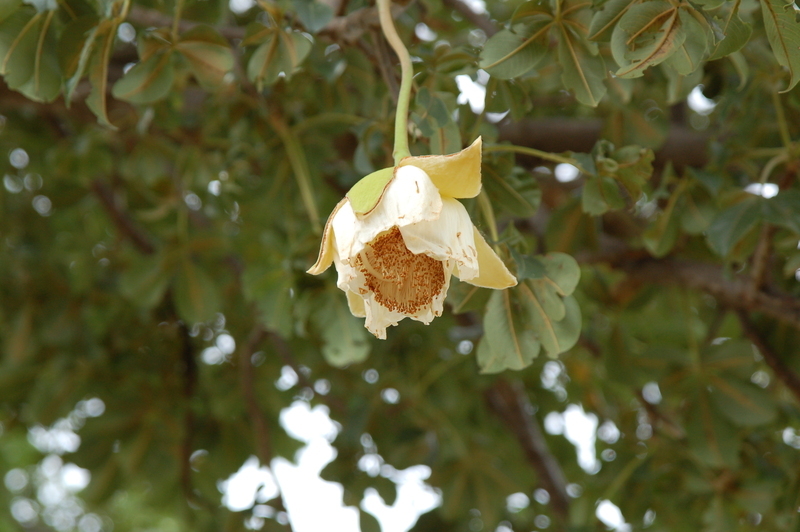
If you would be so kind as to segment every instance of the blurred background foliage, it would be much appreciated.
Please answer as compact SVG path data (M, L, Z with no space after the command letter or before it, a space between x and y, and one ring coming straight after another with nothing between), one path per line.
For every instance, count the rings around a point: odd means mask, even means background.
M0 391L0 528L7 530L243 530L253 511L233 512L220 504L219 484L254 454L264 465L280 455L291 460L300 445L279 426L279 413L297 400L325 406L342 428L334 443L339 454L322 475L345 486L344 503L357 505L371 486L391 505L396 484L358 462L369 453L398 469L426 464L443 504L420 519L413 530L604 530L594 513L599 500L612 500L635 530L800 531L800 361L800 189L798 185L800 45L797 5L779 0L599 1L419 0L395 4L395 20L416 61L411 126L413 154L451 153L484 136L483 196L465 203L476 223L522 281L516 289L496 293L453 282L446 314L427 327L407 320L377 342L351 314L331 272L317 279L303 273L315 260L324 217L360 177L391 164L392 121L398 80L395 58L379 32L374 5L360 0L5 0L0 3ZM562 414L579 405L595 422L596 457L582 463L564 432ZM45 489L53 473L78 465L92 478L81 492L57 497ZM266 518L263 530L287 530L286 520ZM378 524L362 511L362 530L375 530Z

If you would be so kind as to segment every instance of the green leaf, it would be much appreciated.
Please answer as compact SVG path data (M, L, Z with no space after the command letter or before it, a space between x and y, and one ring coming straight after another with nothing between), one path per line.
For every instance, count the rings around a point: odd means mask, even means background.
M512 171L502 175L493 167L489 165L483 165L483 184L493 204L503 211L521 218L533 216L539 208L542 193L536 181L529 172L521 173Z
M621 209L625 207L625 203L616 180L607 176L588 177L584 184L581 197L583 211L588 214L596 216L603 214L607 211Z
M564 253L553 252L539 259L544 268L544 274L536 278L529 279L512 289L521 302L536 337L551 357L570 349L578 340L581 327L581 314L577 302L571 295L575 289L580 278L580 268L574 258Z
M520 370L530 365L538 354L540 349L540 344L525 318L526 315L516 297L511 297L518 293L515 289L493 291L486 307L486 312L484 316L484 336L479 344L477 352L477 359L483 373L495 373L508 369Z
M4 0L0 5L0 23L1 23L15 12L22 4L22 0Z
M310 33L316 33L327 25L333 18L335 14L332 8L326 4L311 0L293 0L293 5L300 21Z
M800 80L800 25L797 21L793 2L788 4L783 0L762 0L761 4L764 23L771 47L778 63L789 70L790 78L788 86L783 92L789 92Z
M644 245L653 256L658 257L663 257L671 251L677 239L680 227L680 217L675 214L675 207L679 194L674 192L666 207L656 220L642 235Z
M315 323L321 333L324 343L322 347L322 353L328 363L336 367L344 367L365 361L369 355L371 348L367 332L363 325L363 321L353 316L350 311L343 294L338 291L329 295L314 316Z
M202 268L187 259L183 261L178 273L175 285L175 304L178 315L190 325L196 323L211 320L221 309L219 293L212 277Z
M547 54L547 48L545 38L547 30L552 22L541 21L529 26L518 25L512 30L505 29L498 32L487 41L481 54L480 67L488 72L491 76L501 79L508 79L521 76L534 68Z
M136 104L148 104L165 98L172 87L174 76L173 58L170 51L156 54L137 64L126 73L114 86L112 92L115 98L121 99Z
M654 0L632 6L622 17L613 30L611 41L612 55L620 67L615 75L626 78L643 76L644 70L665 60L681 46L686 38L686 33L681 24L677 8L661 0Z
M394 177L394 167L390 167L378 170L366 176L360 180L350 189L346 195L353 209L356 214L366 214L372 211L379 202L385 190Z
M250 266L246 268L242 278L242 290L246 300L255 302L260 312L260 318L270 330L274 330L286 339L292 335L294 328L294 321L292 312L293 304L291 293L293 289L293 278L281 267Z
M702 69L699 68L687 75L682 75L672 66L669 60L659 65L668 79L667 92L667 103L673 105L684 101L695 87L702 81L704 73Z
M775 225L786 228L800 235L800 190L792 189L779 192L775 197L767 199L762 202L764 220Z
M448 154L458 152L462 147L462 140L460 130L457 124L451 121L443 127L436 130L430 138L430 146L432 154Z
M765 391L754 384L720 376L712 376L711 381L711 397L714 404L731 422L738 426L748 427L761 425L772 422L777 414L775 402Z
M97 30L97 37L100 41L100 48L94 51L89 70L89 77L91 85L91 91L86 100L87 105L97 117L101 124L112 129L117 129L110 121L107 114L107 99L108 69L118 25L114 24L109 21L102 21Z
M694 397L692 403L695 407L689 410L686 431L690 451L707 466L715 468L736 468L739 464L739 452L742 441L737 436L733 426L711 406L707 391L701 389L698 394Z
M54 11L36 13L32 10L23 8L10 15L0 26L0 74L4 74L7 87L23 93L29 98L40 101L50 101L55 98L60 90L60 68L55 54L53 21Z
M258 47L249 60L247 69L248 77L260 90L276 81L282 73L288 78L305 58L311 50L312 43L299 32L294 31L288 32L278 29L265 28L266 41Z
M145 309L152 309L160 303L168 286L170 279L170 273L165 269L162 257L158 256L150 256L141 258L136 258L123 273L120 277L119 282L120 293L133 303Z
M66 79L64 100L69 104L79 82L83 77L92 54L97 38L99 26L99 19L94 15L86 15L72 21L64 28L59 45L59 57L62 70Z
M718 214L711 223L708 229L707 238L710 245L720 256L726 257L741 239L762 220L762 211L759 198L749 198L726 209Z
M592 40L606 40L610 39L610 31L624 14L634 5L638 3L638 0L608 0L600 6L600 9L596 11L591 21L588 32L588 38Z
M225 74L231 71L234 65L234 58L229 44L216 30L209 26L199 25L184 33L176 44L175 49L186 59L193 74L200 84L205 88L212 90L217 88L222 84Z
M585 105L596 107L607 91L604 82L607 73L604 61L600 55L593 51L585 39L577 37L562 24L558 46L558 59L562 69L561 77L565 87L573 92L577 100Z
M704 18L699 20L685 9L678 9L680 22L686 37L681 44L676 46L674 52L665 62L680 74L685 76L699 69L706 57L710 46L710 39L713 39L710 28Z
M533 278L540 278L546 276L546 270L545 265L541 260L534 256L524 255L516 251L513 247L509 247L509 250L516 265L516 270L515 274L518 281Z
M717 43L710 55L709 60L715 60L729 55L740 50L750 39L752 32L752 26L742 21L739 16L737 10L730 13L724 22L716 18L715 19L721 27L721 32L725 37Z

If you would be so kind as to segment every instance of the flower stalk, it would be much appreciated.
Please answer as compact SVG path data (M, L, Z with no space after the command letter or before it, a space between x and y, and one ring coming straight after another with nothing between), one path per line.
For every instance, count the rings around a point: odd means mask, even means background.
M413 68L409 53L398 34L394 25L391 14L391 0L377 0L381 28L387 40L399 58L401 69L401 80L396 111L393 155L395 167L403 159L410 156L408 141L408 117L413 75Z

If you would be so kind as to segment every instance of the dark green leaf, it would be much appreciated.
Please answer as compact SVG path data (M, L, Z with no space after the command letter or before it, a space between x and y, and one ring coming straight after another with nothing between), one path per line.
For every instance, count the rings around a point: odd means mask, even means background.
M774 401L764 390L749 382L744 382L731 378L718 376L711 379L711 397L714 404L731 422L738 426L757 426L771 422L777 414Z
M562 24L558 45L558 53L559 63L562 68L562 80L565 86L574 93L577 100L585 105L596 107L606 92L606 88L603 82L606 78L607 70L601 56L591 49L591 45L583 38L578 38Z
M219 293L213 279L204 269L187 259L183 261L178 271L175 286L175 304L178 315L190 325L212 319L221 309Z
M294 0L293 4L300 22L312 33L316 33L328 24L332 19L335 14L332 8L326 4L312 0Z
M797 22L793 3L788 4L783 0L763 0L761 4L764 23L769 41L778 63L788 69L790 77L788 85L784 92L791 90L800 80L800 26Z
M710 55L709 60L715 60L729 55L740 50L750 39L752 33L752 29L751 25L742 21L739 16L738 11L731 11L725 21L715 19L721 28L724 38L716 44Z
M213 90L221 85L225 75L234 67L234 58L229 44L217 31L208 26L199 25L184 33L174 47L187 61L194 76L203 87Z
M712 248L722 257L726 257L741 239L762 220L762 212L760 200L756 198L749 198L719 213L714 219L708 229L707 238Z
M171 53L156 54L137 64L126 73L114 86L112 92L115 98L122 99L137 104L147 104L163 99L170 92L174 79L173 59Z
M531 70L543 59L547 52L547 48L544 38L550 23L545 20L529 26L515 26L514 30L501 30L490 38L486 43L482 52L479 66L492 76L501 79L508 79L521 76Z
M368 338L368 334L361 319L354 317L349 310L344 294L338 291L330 295L314 315L316 326L320 330L323 341L322 353L328 363L336 367L343 367L362 362L369 356L371 347Z

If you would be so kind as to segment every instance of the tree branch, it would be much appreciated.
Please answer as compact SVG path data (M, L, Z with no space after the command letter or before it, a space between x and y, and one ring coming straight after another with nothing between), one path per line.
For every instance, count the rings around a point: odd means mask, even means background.
M91 189L119 231L132 242L135 247L143 254L148 255L155 253L155 248L150 237L138 225L129 214L125 211L117 204L114 192L104 181L98 178L91 182Z
M470 21L474 25L484 31L489 38L498 31L497 25L484 13L477 13L465 3L461 0L443 0L443 4L453 9L462 15L466 19Z
M674 259L665 259L643 258L636 260L630 260L632 250L624 250L616 256L578 257L582 263L604 263L616 269L625 271L631 281L646 284L677 285L701 291L713 296L723 305L738 310L761 312L766 315L800 329L800 300L789 295L767 287L760 289L749 299L748 294L751 290L752 281L749 277L726 274L722 267L714 264Z
M258 404L254 389L252 358L260 343L266 339L268 333L258 324L252 331L248 338L247 342L239 351L239 364L240 381L249 419L253 427L255 442L256 452L261 463L267 465L271 463L273 456L269 425L264 414Z
M750 341L757 349L778 378L784 383L800 402L800 377L790 368L789 368L761 335L750 319L747 313L739 308L736 312L742 327L743 331Z
M547 444L536 420L531 413L531 406L522 384L518 382L512 384L501 378L496 381L494 385L485 392L485 397L490 409L496 413L517 438L528 461L538 473L540 484L550 493L554 512L563 522L567 521L570 503L566 488L566 481L560 466L549 450Z

